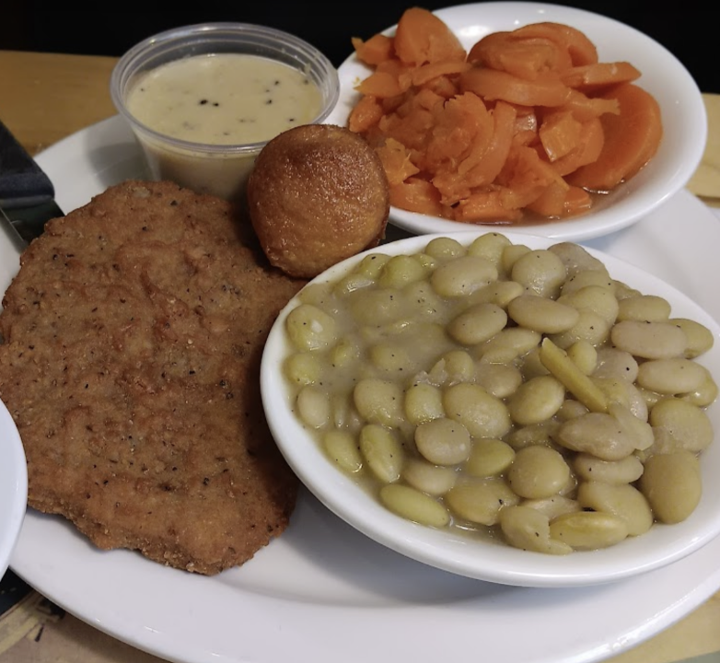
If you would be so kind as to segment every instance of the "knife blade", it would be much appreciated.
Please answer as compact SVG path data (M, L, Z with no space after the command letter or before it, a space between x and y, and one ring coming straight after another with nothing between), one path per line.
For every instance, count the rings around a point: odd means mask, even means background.
M0 217L24 245L42 233L46 222L52 218L63 216L63 212L54 200L54 188L51 180L9 130L4 123L0 120Z

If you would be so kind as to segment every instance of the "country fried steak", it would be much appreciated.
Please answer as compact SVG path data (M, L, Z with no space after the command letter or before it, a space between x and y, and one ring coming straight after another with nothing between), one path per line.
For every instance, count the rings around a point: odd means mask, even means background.
M131 181L111 188L67 217L53 220L23 254L20 271L5 294L0 321L0 393L21 432L28 460L30 506L45 513L62 514L101 549L133 548L157 562L203 574L213 574L244 562L287 527L299 485L272 440L263 413L259 391L259 364L264 341L278 312L303 284L271 268L250 232L234 221L229 203L168 184Z

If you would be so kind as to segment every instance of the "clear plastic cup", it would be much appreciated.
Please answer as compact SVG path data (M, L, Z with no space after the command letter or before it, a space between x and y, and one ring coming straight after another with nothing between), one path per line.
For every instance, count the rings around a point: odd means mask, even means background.
M140 121L127 109L128 94L148 72L164 64L192 56L228 53L246 54L274 60L297 69L318 87L321 98L320 110L310 123L322 123L334 108L339 94L338 74L328 58L316 48L298 37L273 28L241 23L205 23L172 29L148 38L131 48L118 62L111 76L111 93L113 101L120 114L127 120L144 152L151 176L159 180L171 180L201 193L208 193L231 200L241 196L257 155L270 138L243 144L216 144L195 142L165 135Z

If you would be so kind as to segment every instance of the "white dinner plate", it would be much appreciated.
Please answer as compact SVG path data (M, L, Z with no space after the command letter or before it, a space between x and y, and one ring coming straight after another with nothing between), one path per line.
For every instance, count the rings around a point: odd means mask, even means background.
M13 419L4 404L0 401L0 579L4 574L7 568L15 545L20 532L27 505L27 465L22 443Z
M470 580L417 563L362 536L303 491L287 531L243 566L212 577L202 577L158 565L131 551L99 552L62 519L29 512L10 563L13 569L37 590L78 617L124 641L162 657L182 663L390 663L408 660L418 663L488 661L495 663L588 663L609 657L646 639L690 612L720 587L720 538L673 565L621 582L584 589L523 589ZM638 224L590 244L658 275L693 298L719 320L720 302L715 291L720 272L715 254L720 243L720 221L695 198L683 190ZM47 150L37 159L56 185L58 202L67 212L116 181L142 171L139 153L120 118L112 118L75 134ZM6 236L0 234L0 280L3 290L17 267L16 253Z

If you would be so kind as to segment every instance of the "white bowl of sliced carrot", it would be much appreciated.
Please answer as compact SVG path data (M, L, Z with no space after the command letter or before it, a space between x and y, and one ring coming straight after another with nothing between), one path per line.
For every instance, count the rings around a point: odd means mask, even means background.
M348 126L375 146L386 168L391 192L390 222L414 234L465 231L471 225L496 225L519 232L575 241L612 233L639 220L685 186L703 156L707 132L705 111L700 91L691 75L675 56L651 38L618 21L583 10L549 4L521 2L490 2L449 7L433 13L417 8L407 9L396 25L381 33L352 40L355 52L340 66L341 98L327 122Z

